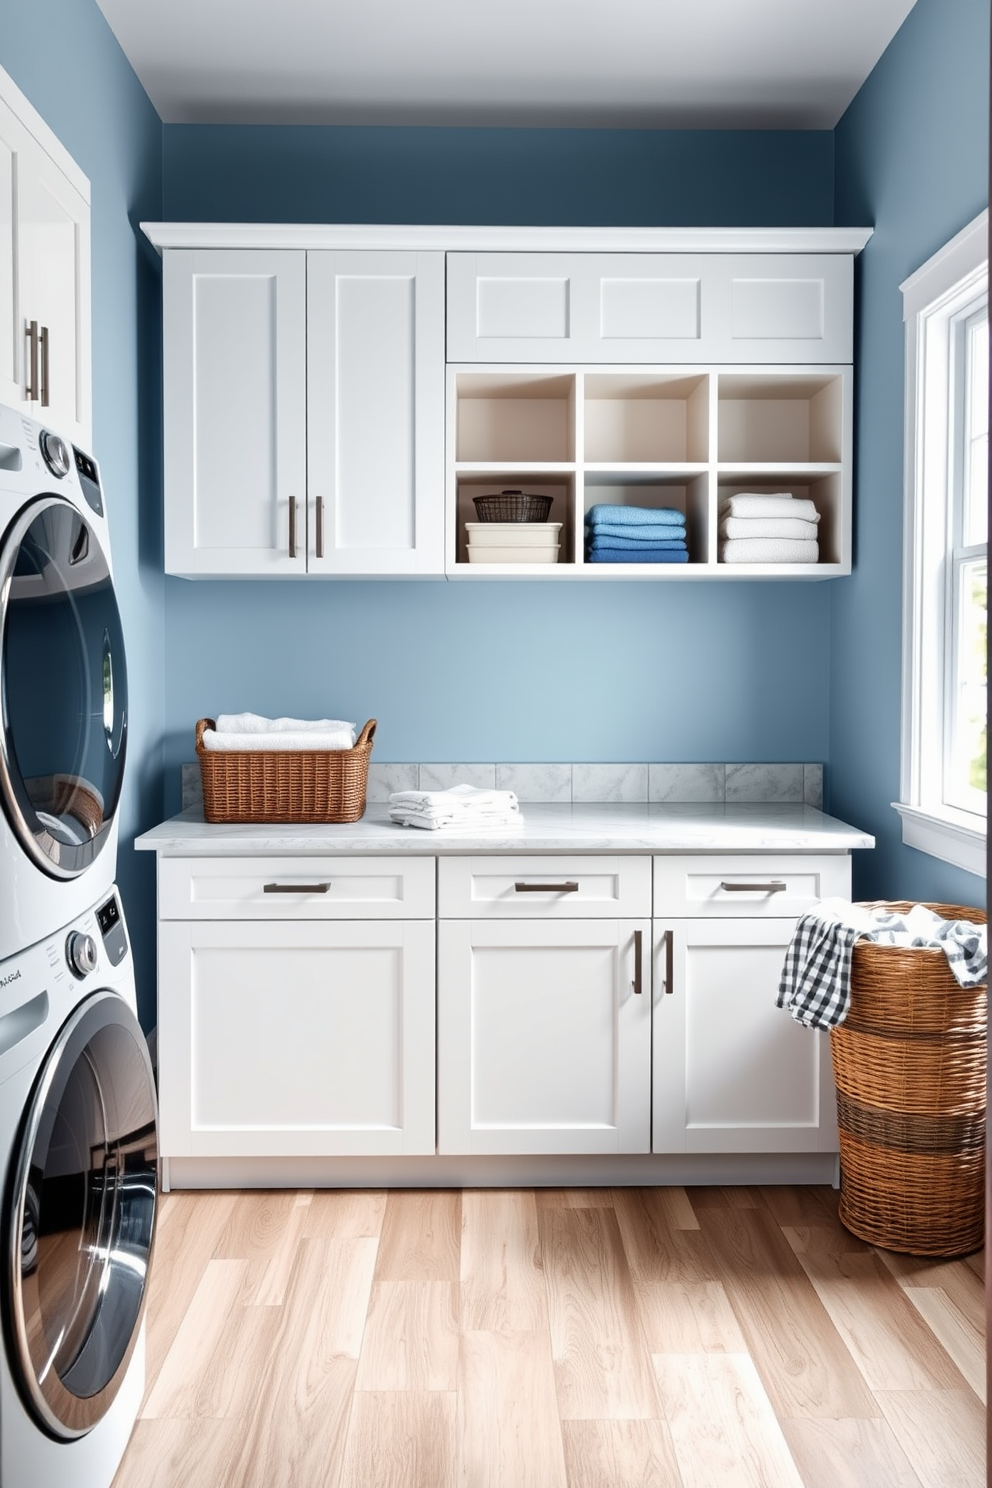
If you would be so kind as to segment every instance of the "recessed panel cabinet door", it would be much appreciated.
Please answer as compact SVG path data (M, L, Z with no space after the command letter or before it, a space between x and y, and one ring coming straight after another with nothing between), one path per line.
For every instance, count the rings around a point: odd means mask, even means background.
M161 1149L164 1156L292 1156L432 1153L434 1149L434 923L424 922L160 922L160 989Z
M90 442L90 230L88 201L10 107L0 100L0 401L19 409L87 448Z
M437 575L443 573L444 262L442 253L315 251L308 253L308 371L309 573Z
M853 263L851 254L506 253L448 254L448 362L737 363L844 363L852 361Z
M443 1153L536 1154L648 1152L650 1121L650 921L601 921L518 922L442 921L438 928L438 1150Z
M836 1108L827 1035L800 1027L775 1001L785 953L795 926L794 919L655 920L653 1039L653 1150L657 1152L734 1153L837 1151Z
M299 251L174 251L164 254L165 571L190 576L199 574L277 576L306 572L306 414L305 410L306 296L305 252Z

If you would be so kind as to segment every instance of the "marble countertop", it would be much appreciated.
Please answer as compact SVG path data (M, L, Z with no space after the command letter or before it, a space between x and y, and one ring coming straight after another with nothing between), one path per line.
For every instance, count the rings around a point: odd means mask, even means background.
M521 807L522 826L511 829L445 829L434 831L398 826L389 820L387 804L369 804L363 817L353 824L206 824L200 808L190 808L138 837L134 846L166 856L331 855L339 854L403 855L551 853L798 852L842 852L875 846L873 837L814 808L798 804L762 803L526 803Z

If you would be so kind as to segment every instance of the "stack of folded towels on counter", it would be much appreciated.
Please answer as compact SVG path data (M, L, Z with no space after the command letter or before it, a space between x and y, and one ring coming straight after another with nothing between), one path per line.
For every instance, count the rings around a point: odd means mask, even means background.
M668 508L646 508L605 503L592 506L585 517L586 560L591 563L684 563L688 561L685 515L679 510Z
M334 751L353 749L356 739L356 729L353 723L330 719L306 720L284 717L272 719L250 713L217 716L214 729L204 729L201 743L206 750L217 752L238 751Z
M794 497L791 493L772 494L738 493L721 502L719 510L720 561L724 563L817 563L819 557L818 534L819 513L811 500Z
M471 829L508 828L522 826L523 822L516 795L512 792L475 787L468 784L459 784L449 789L433 791L403 791L392 793L389 798L390 819L399 824L433 830L453 828Z

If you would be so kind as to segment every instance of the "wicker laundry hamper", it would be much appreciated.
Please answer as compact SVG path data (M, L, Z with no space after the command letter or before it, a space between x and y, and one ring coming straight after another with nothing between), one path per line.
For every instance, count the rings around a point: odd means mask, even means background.
M853 949L850 1007L845 1021L830 1032L837 1095L841 1174L839 1218L850 1231L872 1244L916 1255L950 1256L967 1254L981 1247L984 1239L987 985L963 989L955 979L942 950L893 947L859 939ZM986 923L985 913L973 908L931 903L928 907L944 919ZM913 906L905 901L865 906L905 913Z

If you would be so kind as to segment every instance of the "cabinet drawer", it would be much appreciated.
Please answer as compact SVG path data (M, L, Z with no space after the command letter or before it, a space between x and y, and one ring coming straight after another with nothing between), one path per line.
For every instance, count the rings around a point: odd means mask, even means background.
M649 857L595 856L571 857L522 856L518 857L490 857L440 858L438 868L438 910L440 918L525 919L561 919L642 917L650 915L651 891L651 862Z
M435 863L433 858L334 858L275 857L262 858L184 859L163 857L159 864L159 914L161 919L276 920L432 918L435 911Z
M654 915L668 917L797 917L822 898L851 896L851 859L845 855L702 855L694 856L657 856L654 860Z

